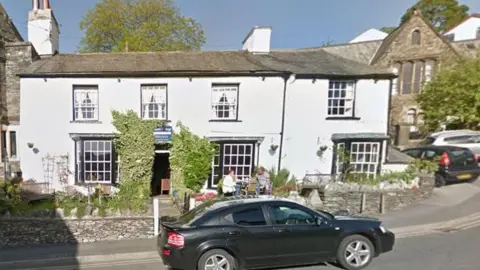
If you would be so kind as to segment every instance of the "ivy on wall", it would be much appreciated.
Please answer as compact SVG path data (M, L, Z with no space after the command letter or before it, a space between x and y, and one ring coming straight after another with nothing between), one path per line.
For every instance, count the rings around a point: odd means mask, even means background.
M154 162L155 150L155 137L153 132L155 128L164 124L162 121L154 120L142 120L135 111L131 110L126 112L112 111L112 123L119 133L114 142L115 151L120 155L120 175L121 179L118 192L110 202L112 208L135 210L143 210L145 206L145 202L149 199L150 193L150 185L152 177L152 167Z
M200 191L211 172L212 159L216 149L216 144L210 142L207 138L198 136L194 134L180 122L177 123L178 132L175 132L172 137L172 147L170 150L170 165L172 173L174 185L185 187L196 192Z

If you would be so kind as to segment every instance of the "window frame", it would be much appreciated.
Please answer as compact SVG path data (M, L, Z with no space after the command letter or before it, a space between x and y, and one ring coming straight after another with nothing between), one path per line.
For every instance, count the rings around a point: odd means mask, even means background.
M239 104L240 88L240 83L212 83L210 91L210 122L238 122L239 120L239 108L240 102ZM230 105L218 105L220 101L219 100L216 104L214 101L214 89L221 89L224 88L236 88L235 107L234 112L235 116L233 117L218 117L217 114L218 112L216 107L221 106L232 106ZM224 109L223 112L227 112Z
M334 149L337 149L338 145L343 143L345 145L345 149L349 149L348 155L349 159L346 163L344 161L343 170L339 173L336 168L338 167L337 160L337 155L338 157L337 151L333 151L331 174L336 176L345 174L345 171L350 168L351 162L350 163L352 143L378 143L379 147L378 148L378 161L376 165L376 171L374 177L381 173L383 162L383 158L384 152L383 154L384 143L386 139L367 138L357 139L353 138L351 139L343 139L334 141ZM350 173L355 173L354 171ZM344 154L346 154L344 150Z
M223 179L226 174L225 169L233 167L225 167L230 164L225 165L224 162L225 157L224 148L225 145L246 145L244 146L250 145L252 150L251 155L251 161L250 167L251 171L250 174L252 174L255 168L256 155L257 147L257 141L241 141L229 140L227 141L218 141L213 143L217 143L217 150L220 151L220 154L215 153L212 159L211 168L211 172L208 178L208 183L207 185L209 189L213 189L218 187L215 180L215 176L219 177L219 179ZM235 169L240 165L236 164L238 165L234 165L235 174L237 177L237 172ZM221 175L217 175L215 171L217 167ZM215 164L215 159L218 155L218 165ZM243 154L244 158L247 155ZM240 166L245 168L246 166Z
M413 46L418 46L422 44L422 35L420 30L418 29L416 29L411 32L411 40L410 44ZM416 35L418 36L415 36Z
M358 80L348 79L344 80L340 79L328 79L327 98L326 111L327 119L356 119L356 102L357 86ZM341 88L336 89L335 87L331 87L332 84L335 85L335 83L340 83L340 85L345 82L346 86L345 89ZM333 114L333 108L338 110L343 107L343 114ZM351 95L349 98L348 94L348 86L350 82L352 84ZM336 106L333 105L334 101L339 101L337 102L344 101L343 106L338 105ZM335 91L340 91L339 97L335 97ZM341 95L341 91L345 91L345 95L343 98ZM346 112L348 108L352 111L349 115ZM347 102L351 102L351 105L347 106ZM332 96L330 96L330 91L332 91Z
M8 138L9 136L8 152L9 158L13 160L17 160L18 158L18 148L17 144L18 144L17 138L17 134L16 130L11 130L7 133L9 133ZM15 153L13 155L12 151L13 152ZM15 149L14 151L11 150ZM14 140L11 139L14 138ZM12 142L13 141L15 142Z
M140 116L142 120L155 120L168 121L168 111L169 107L168 96L168 85L166 84L141 84L140 87ZM165 91L165 117L163 118L161 117L162 113L161 106L161 102L150 103L152 102L146 103L145 104L143 99L144 95L144 90L148 90L149 89L144 89L144 87L159 87L159 89L154 89L152 90L157 90L161 92ZM144 106L147 105L147 106L152 104L156 104L159 107L158 111L159 117L155 118L145 117L144 112Z
M72 86L72 116L73 122L98 122L100 118L99 111L99 98L100 94L98 85L82 85L76 84ZM84 106L77 106L76 97L76 92L94 92L95 96L96 103L92 107ZM93 108L94 117L90 119L91 118L77 117L76 115L76 111L78 108L78 116L82 115L82 108Z
M75 181L75 185L95 185L99 184L104 185L112 185L114 186L119 183L119 156L115 150L114 139L109 137L83 137L74 141L75 163L75 172L74 177ZM110 153L111 157L110 166L110 181L87 181L85 178L85 153L84 149L85 143L89 141L109 141L111 144L111 149Z

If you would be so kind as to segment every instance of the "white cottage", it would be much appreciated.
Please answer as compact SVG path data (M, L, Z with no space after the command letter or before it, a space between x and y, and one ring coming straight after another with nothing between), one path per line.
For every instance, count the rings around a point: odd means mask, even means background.
M357 171L373 174L380 172L386 160L389 96L393 74L389 71L348 60L319 49L291 50L270 50L271 27L255 27L247 36L241 51L138 53L57 54L37 60L19 73L21 86L20 125L18 144L24 178L51 183L54 188L60 189L63 182L70 185L93 179L102 184L115 184L118 180L113 142L116 132L111 122L111 110L135 110L141 118L166 120L175 129L175 122L180 121L198 135L204 136L221 145L212 165L212 177L205 182L205 189L215 189L218 178L230 168L234 168L238 177L248 177L256 166L286 168L300 178L309 173L342 173L343 167L336 157L333 150L336 146L351 149L351 160ZM155 181L164 177L169 167L168 148L157 147L155 163Z

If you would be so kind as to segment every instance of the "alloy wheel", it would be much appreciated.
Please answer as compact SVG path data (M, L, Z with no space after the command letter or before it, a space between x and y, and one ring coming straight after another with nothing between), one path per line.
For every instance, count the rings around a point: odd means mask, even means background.
M345 256L346 262L350 265L354 267L361 267L368 263L370 259L371 255L371 250L368 244L363 241L352 241L347 247L345 251Z
M232 270L230 263L226 257L222 255L218 254L216 254L211 256L206 260L204 269L207 270Z

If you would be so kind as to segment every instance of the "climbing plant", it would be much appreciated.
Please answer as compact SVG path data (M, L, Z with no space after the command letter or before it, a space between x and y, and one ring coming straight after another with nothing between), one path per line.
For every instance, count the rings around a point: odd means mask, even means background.
M130 110L126 112L112 111L112 123L119 133L114 142L115 151L120 156L119 161L121 181L119 185L119 189L116 195L111 202L112 208L117 208L135 210L141 210L149 196L151 179L152 179L152 168L154 160L155 144L154 129L159 126L165 123L155 120L144 120L139 117L135 111Z
M216 150L216 145L204 137L200 137L194 134L179 121L177 124L178 131L172 136L172 147L170 150L170 163L172 174L182 178L180 179L173 180L179 184L183 184L187 188L196 192L200 190L211 171L212 158Z

